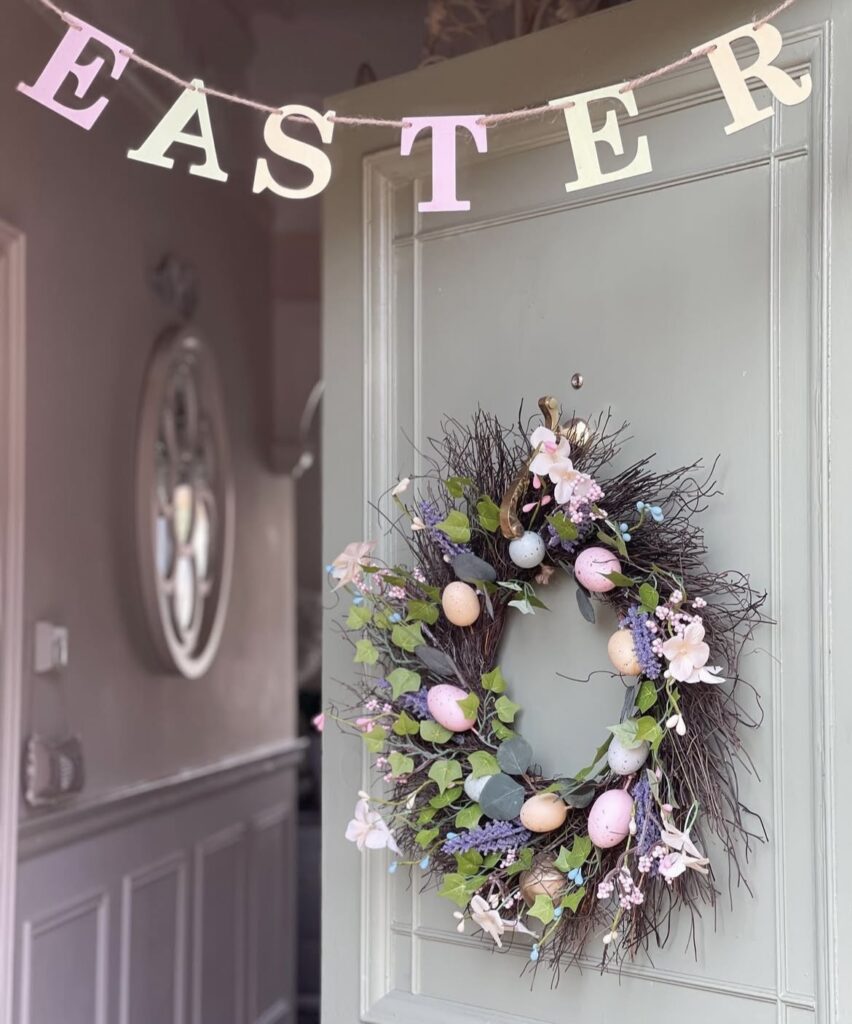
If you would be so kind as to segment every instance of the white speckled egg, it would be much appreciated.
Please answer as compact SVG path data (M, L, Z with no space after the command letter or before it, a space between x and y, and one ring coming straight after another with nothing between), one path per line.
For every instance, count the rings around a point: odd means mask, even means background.
M539 793L527 799L522 806L520 813L520 820L523 826L531 832L540 833L552 831L562 826L566 819L568 812L568 807L556 793Z
M464 781L464 791L468 798L475 803L479 801L482 791L485 785L493 776L485 776L477 778L470 774Z
M644 764L649 756L650 744L646 740L634 748L626 747L617 737L613 737L607 753L607 759L609 766L614 773L620 776L630 775L638 771Z
M632 676L638 676L641 672L641 666L637 657L633 637L630 629L620 629L610 636L607 649L609 657L616 671L623 675Z
M466 699L469 695L466 691L456 686L448 684L439 684L434 686L428 691L427 700L428 710L437 723L452 732L462 732L470 730L475 725L475 719L470 719L466 717L458 702Z
M521 568L529 569L537 567L544 559L546 550L544 542L540 535L532 531L526 531L523 535L512 540L509 545L509 557L514 564Z
M599 796L591 807L588 820L589 836L596 847L606 849L616 846L627 838L633 811L633 800L624 789L610 789Z
M442 595L442 608L447 619L453 624L459 626L468 626L475 622L479 616L481 611L479 599L474 589L463 581L455 581L446 586Z

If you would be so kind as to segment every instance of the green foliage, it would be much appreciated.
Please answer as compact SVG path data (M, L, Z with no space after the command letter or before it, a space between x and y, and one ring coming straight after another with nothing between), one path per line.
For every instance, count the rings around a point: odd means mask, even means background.
M439 828L432 828L430 829L424 829L418 832L415 837L415 841L421 848L425 848L429 846L439 834Z
M352 605L349 611L347 622L347 628L351 630L358 630L363 628L372 620L372 609L368 606L364 604L362 605Z
M404 755L397 751L392 751L388 758L391 769L391 773L394 778L411 774L414 769L414 761L410 756Z
M405 668L395 668L386 678L391 685L394 700L398 700L403 693L415 692L420 689L421 683L421 678L419 674Z
M483 863L483 856L478 850L471 850L456 855L456 861L458 872L465 877L470 877L476 875Z
M554 866L565 874L582 866L586 861L592 850L592 843L589 836L575 836L570 852L565 846L560 846L559 856L554 860Z
M467 720L475 720L478 712L480 702L478 696L472 693L465 698L456 702Z
M646 679L641 684L637 695L636 702L638 709L643 713L651 708L657 702L657 691L654 683Z
M418 600L410 600L407 606L407 616L410 621L415 621L424 622L432 626L438 619L439 613L437 605L430 602Z
M433 762L428 772L428 776L438 785L439 791L442 794L455 782L462 777L462 770L460 765L457 761L441 759Z
M359 639L356 643L354 661L357 664L363 664L372 665L377 663L379 657L379 653L370 639Z
M454 476L449 478L445 482L445 486L450 497L457 499L462 497L466 488L472 486L474 482L472 478L464 476Z
M484 814L492 819L500 821L506 821L517 817L523 804L525 797L524 789L516 781L506 774L501 773L490 778L485 784L481 793L479 802Z
M444 876L438 895L450 900L462 909L466 908L473 894L481 883L478 876L467 878L459 872L452 872Z
M419 723L419 730L421 738L428 742L435 743L446 743L453 735L451 731L441 726L437 722L430 720L424 720Z
M383 748L388 735L386 729L380 726L375 726L368 732L362 733L362 737L368 749L372 753L379 753Z
M515 734L513 730L503 723L498 720L496 720L491 723L492 730L496 738L502 741L512 738Z
M392 728L394 733L399 736L411 736L420 734L420 723L415 720L404 711L402 711L395 721Z
M469 519L466 515L458 510L453 510L448 513L447 518L436 524L436 528L446 535L453 543L460 544L465 544L469 542L471 537L471 531Z
M506 869L506 873L510 877L530 869L533 859L533 850L529 847L523 847L518 852L516 861Z
M473 778L482 778L500 773L501 768L496 758L490 753L486 751L476 751L469 754L467 758L471 766Z
M460 797L463 791L462 786L455 786L442 793L440 793L429 800L429 805L437 809L442 809L451 805Z
M636 748L646 741L656 748L663 737L663 730L654 718L649 716L644 716L638 719L630 719L620 724L609 727L609 731L627 748Z
M562 512L558 512L545 517L547 522L552 526L560 540L566 542L570 542L576 540L579 535L577 526Z
M561 904L562 907L569 910L573 913L575 913L586 894L586 890L584 886L580 887L563 897Z
M475 803L461 809L456 815L454 824L457 828L466 829L473 829L478 825L479 821L482 816L480 805Z
M630 588L635 582L635 580L628 576L620 572L613 572L605 575L607 579L608 579L617 587Z
M401 649L410 653L414 651L417 647L423 645L425 642L421 632L421 624L418 622L413 624L403 623L398 623L394 625L391 635L391 639L394 644Z
M641 610L650 614L654 612L660 602L660 596L656 588L649 583L645 582L639 587L639 597L641 604Z
M476 507L479 524L483 530L492 533L498 529L500 513L499 506L488 496L483 495L477 503Z
M626 561L628 557L627 547L620 532L616 530L613 534L609 534L601 530L597 530L597 539L608 546L616 549Z
M481 676L481 684L485 690L498 694L505 692L507 685L506 681L499 666L496 666L492 671Z
M417 821L418 827L427 824L433 820L439 809L429 806L421 809L418 814Z
M519 735L504 741L497 750L497 760L501 768L506 774L517 776L526 772L532 762L533 752L531 745Z
M495 710L500 721L509 724L513 723L517 713L521 710L521 706L512 701L505 695L498 698L495 704Z
M552 899L545 894L538 894L535 899L533 906L529 908L527 912L528 916L537 918L545 925L549 924L554 918L554 908Z

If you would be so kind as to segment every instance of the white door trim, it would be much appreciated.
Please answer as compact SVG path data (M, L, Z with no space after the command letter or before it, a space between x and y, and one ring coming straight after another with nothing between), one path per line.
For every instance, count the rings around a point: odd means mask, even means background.
M21 735L23 562L25 482L25 236L8 225L0 221L0 1024L11 1024L15 938L15 905Z

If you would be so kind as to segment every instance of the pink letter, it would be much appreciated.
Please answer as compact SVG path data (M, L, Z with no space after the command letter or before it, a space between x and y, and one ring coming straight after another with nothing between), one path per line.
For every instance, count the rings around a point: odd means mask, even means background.
M114 55L114 64L110 73L112 78L117 80L126 68L132 49L84 22L75 19L68 29L36 83L31 86L19 82L18 90L49 109L88 130L92 127L108 103L107 97L101 97L85 109L69 107L55 100L56 94L67 77L72 74L76 80L75 95L81 99L85 96L105 62L103 57L96 57L87 64L78 63L78 59L92 38L107 47Z
M419 212L460 211L470 210L470 202L458 200L456 194L456 127L465 128L472 136L478 152L487 153L487 130L484 124L479 123L482 115L463 115L459 116L405 117L406 125L401 132L401 155L406 156L410 155L414 141L419 133L430 126L432 130L432 199L427 202L420 202L418 206Z

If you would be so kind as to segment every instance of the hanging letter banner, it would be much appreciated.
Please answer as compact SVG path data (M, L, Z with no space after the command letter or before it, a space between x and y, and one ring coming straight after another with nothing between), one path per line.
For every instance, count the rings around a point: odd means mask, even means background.
M798 105L812 96L812 76L805 71L797 79L777 64L785 43L782 35L771 21L799 1L785 0L756 20L719 36L660 68L624 82L566 96L537 105L489 114L446 114L399 117L324 113L300 104L268 104L206 87L200 78L187 81L148 60L100 30L60 10L52 0L35 0L67 23L67 31L34 84L19 83L18 90L41 105L87 130L92 128L109 102L103 94L85 106L69 106L55 98L68 77L76 78L75 97L85 101L108 58L93 52L87 64L82 58L88 47L106 49L111 56L110 77L119 80L129 62L184 88L182 93L140 146L127 152L128 159L171 170L176 160L167 152L178 143L202 152L203 160L189 165L190 174L219 182L228 182L228 174L220 167L208 101L210 97L266 114L262 140L271 155L302 167L312 175L308 184L297 187L280 183L284 168L263 155L257 157L251 188L255 194L271 193L285 199L309 199L322 193L331 181L333 166L330 150L336 127L399 130L401 155L409 158L420 135L431 134L431 199L417 202L420 213L471 211L471 200L458 198L457 148L460 132L469 136L479 154L488 154L488 130L563 112L577 177L561 184L569 194L652 173L651 144L647 135L623 138L624 121L640 116L636 90L692 63L708 60L732 119L723 129L729 136L771 118L774 108L751 90L749 83L757 80L784 106ZM741 67L732 45L746 39L758 51L751 63ZM319 144L299 138L292 124L306 124L319 133ZM607 105L601 126L595 128L601 105Z

